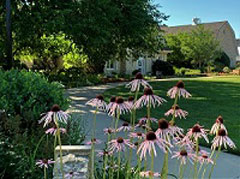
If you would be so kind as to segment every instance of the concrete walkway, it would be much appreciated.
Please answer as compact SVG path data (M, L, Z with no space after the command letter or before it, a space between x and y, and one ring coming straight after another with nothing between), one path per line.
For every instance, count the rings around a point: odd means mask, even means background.
M114 83L110 84L96 86L89 86L80 88L76 88L68 89L67 93L72 101L70 107L69 112L74 113L81 115L86 122L86 129L88 133L87 138L86 136L86 141L90 139L92 126L93 122L93 115L94 109L88 106L85 106L85 103L90 99L95 97L96 95L101 94L107 89L116 87L119 85L123 85L123 83L119 84L120 83ZM240 157L238 156L222 152L219 157L215 169L213 173L212 178L217 179L240 179ZM103 133L103 129L110 126L112 121L110 117L104 113L100 112L97 116L97 125L96 134L97 138L103 141L106 141L106 137ZM155 171L161 172L160 171L162 167L163 154L160 150L157 157L154 162ZM179 164L177 160L171 159L169 162L169 173L178 174L178 168ZM190 167L193 165L186 167L185 174L185 178L192 178L192 173L190 176ZM99 149L103 148L103 144L98 146ZM200 147L203 149L210 151L208 148ZM124 122L120 120L119 125L120 125ZM120 133L119 135L123 136L125 135ZM205 176L208 177L208 171ZM172 176L168 178L173 178Z

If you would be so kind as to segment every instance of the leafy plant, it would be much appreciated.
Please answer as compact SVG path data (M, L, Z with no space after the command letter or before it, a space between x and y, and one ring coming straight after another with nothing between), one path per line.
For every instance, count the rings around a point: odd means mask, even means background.
M170 63L160 60L156 60L154 63L153 61L152 70L153 75L156 75L157 70L158 71L162 72L162 75L174 75L174 71L173 67Z

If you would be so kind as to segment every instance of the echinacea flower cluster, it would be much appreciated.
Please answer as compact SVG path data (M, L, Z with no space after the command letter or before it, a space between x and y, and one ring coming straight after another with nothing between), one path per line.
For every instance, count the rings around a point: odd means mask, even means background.
M114 125L110 125L102 131L108 136L108 140L105 144L105 148L96 155L103 158L103 179L106 179L106 176L120 178L120 170L125 173L127 179L132 175L137 178L154 178L156 177L167 178L168 170L168 160L165 160L170 154L172 159L179 159L179 178L183 178L184 170L182 166L188 163L193 164L193 178L197 178L201 170L204 173L208 165L215 166L215 161L213 153L218 149L230 147L231 149L236 147L232 140L228 136L227 130L223 122L223 118L219 116L210 131L202 126L198 123L185 132L181 127L177 126L179 118L183 120L188 120L188 112L180 108L178 103L180 98L188 98L192 96L185 88L185 84L180 80L175 86L168 90L167 94L174 102L170 110L162 113L166 118L160 116L156 118L151 115L151 109L154 108L161 110L161 106L167 102L165 99L155 94L153 88L144 79L142 74L138 73L133 81L127 84L126 87L130 88L135 94L131 96L126 100L122 97L117 96L111 98L109 104L103 103L103 98L92 101L94 107L100 106L97 101L101 100L101 104L106 110L107 114L111 115ZM202 139L209 143L208 134L216 135L212 142L212 155L199 147L199 140ZM164 152L164 158L162 170L154 171L154 159L158 154L158 152ZM131 118L130 123L125 122L120 125L118 123L121 115L125 115L131 112ZM147 115L137 119L136 116L137 110L145 107ZM132 166L132 155L137 155L137 167ZM138 98L138 93L143 86L143 95ZM88 143L98 143L95 138ZM137 120L138 124L133 123L132 119ZM148 166L148 160L151 160L151 166ZM125 137L121 137L122 133L124 132Z

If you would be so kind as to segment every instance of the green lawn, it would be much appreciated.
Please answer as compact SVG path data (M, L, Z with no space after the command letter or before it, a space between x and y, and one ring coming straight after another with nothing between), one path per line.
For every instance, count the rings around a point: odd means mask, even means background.
M178 103L181 108L189 112L187 119L177 119L177 125L185 129L185 130L191 127L198 122L206 128L210 129L212 125L215 121L218 116L222 114L224 121L229 133L229 137L236 143L237 149L233 151L229 149L229 152L234 153L240 155L240 77L231 76L229 77L223 77L201 78L183 79L185 84L185 88L192 94L192 98L186 99L181 98ZM159 119L163 117L165 112L173 105L173 100L169 99L166 95L167 90L177 83L175 81L156 81L149 83L152 85L155 94L165 98L168 102L160 107L151 110L151 116ZM112 96L122 96L127 99L132 94L123 86L105 91L104 96L107 101ZM144 108L137 111L137 116L138 118L142 117L146 115L146 109ZM129 120L129 114L122 117L127 120ZM207 145L202 141L202 145Z

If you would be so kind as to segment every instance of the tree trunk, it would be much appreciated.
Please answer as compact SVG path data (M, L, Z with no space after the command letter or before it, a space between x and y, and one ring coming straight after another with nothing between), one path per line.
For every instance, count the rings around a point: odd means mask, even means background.
M13 61L12 46L12 39L11 22L11 0L6 0L6 30L7 34L5 35L7 35L6 48L7 46L6 51L7 56L6 61L7 59L5 69L11 69L13 65Z

